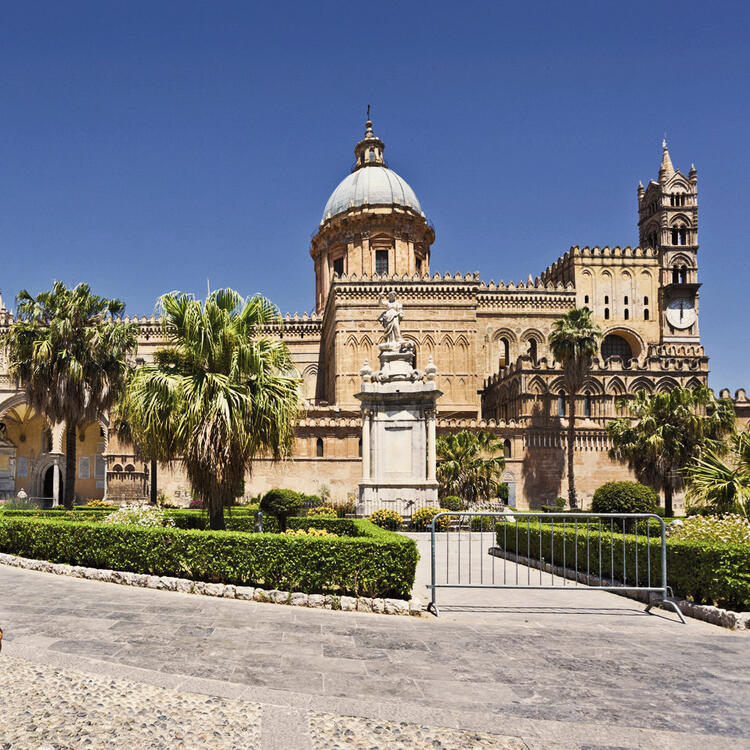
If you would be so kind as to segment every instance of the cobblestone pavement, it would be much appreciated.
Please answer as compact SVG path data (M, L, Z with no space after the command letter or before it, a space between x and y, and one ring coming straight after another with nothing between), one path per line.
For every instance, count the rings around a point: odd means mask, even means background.
M0 566L0 624L5 632L0 660L0 679L9 674L8 665L28 659L27 668L60 670L74 681L86 675L100 679L103 693L113 679L170 692L153 694L154 714L143 713L147 727L179 717L172 701L185 700L196 710L206 695L224 699L217 707L232 725L238 700L254 718L260 705L260 748L379 747L441 747L483 747L472 733L495 735L481 740L500 747L557 748L717 748L749 745L750 640L746 636L692 620L686 627L668 616L647 616L636 602L602 592L562 595L551 603L544 592L494 593L495 607L481 611L446 612L439 618L410 618L313 610L133 588ZM21 707L35 704L33 693L7 710L4 696L14 693L12 684L0 682L0 715L12 729L25 722ZM53 722L73 711L63 680L61 707L54 695L43 700ZM131 713L127 698L142 688L120 691L119 715ZM417 739L398 739L404 722ZM36 677L38 685L57 684L56 678ZM95 709L82 700L79 710ZM101 690L89 687L92 698Z
M231 750L261 747L262 708L260 704L235 699L181 692L120 679L98 677L6 656L1 661L0 693L3 697L0 719L0 749L75 750L79 748L125 747L188 750ZM520 739L504 738L485 733L307 712L309 738L314 750L333 750L337 748L374 748L387 747L391 750L408 750L422 747L467 749L497 748L515 750L528 747Z

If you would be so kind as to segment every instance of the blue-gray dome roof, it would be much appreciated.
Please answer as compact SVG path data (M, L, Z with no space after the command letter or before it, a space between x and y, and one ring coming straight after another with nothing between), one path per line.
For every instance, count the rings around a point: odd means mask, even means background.
M419 202L412 188L398 174L384 166L367 165L354 171L341 181L331 195L326 204L321 223L334 216L345 211L354 206L373 205L397 205L410 208L421 214L422 210Z

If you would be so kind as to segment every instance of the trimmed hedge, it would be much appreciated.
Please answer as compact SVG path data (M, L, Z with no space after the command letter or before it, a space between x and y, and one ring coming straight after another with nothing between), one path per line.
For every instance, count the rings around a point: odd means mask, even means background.
M651 513L658 505L659 497L653 489L640 483L631 481L613 481L600 486L594 493L591 511L597 513Z
M335 593L379 597L408 597L414 582L418 553L414 540L384 531L365 521L355 521L359 537L310 537L263 533L257 534L139 527L37 518L5 517L0 522L0 551L53 562L233 584L258 586L311 593ZM325 519L295 519L312 526Z
M668 538L666 543L667 557L667 580L676 595L698 603L711 604L732 610L745 611L750 609L750 545L735 545L690 541ZM545 562L552 562L554 545L554 564L563 565L563 548L568 566L574 560L576 548L575 531L572 518L564 532L557 526L553 532L549 523L531 523L528 529L525 523L499 522L496 526L498 546L502 548L504 541L508 551L534 557L540 548L540 529L542 556ZM599 539L602 543L601 569L603 576L632 584L635 580L636 535L630 534L611 534L603 530L601 534L591 525L588 534L588 543L590 554L590 572L599 575ZM661 560L661 541L658 533L652 534L649 542L641 533L637 536L638 568L638 585L647 586L649 547L651 563L651 585L660 586ZM587 535L585 525L579 522L578 550L579 570L586 560ZM614 545L614 569L611 564L610 537ZM623 548L626 556L627 569L623 571Z

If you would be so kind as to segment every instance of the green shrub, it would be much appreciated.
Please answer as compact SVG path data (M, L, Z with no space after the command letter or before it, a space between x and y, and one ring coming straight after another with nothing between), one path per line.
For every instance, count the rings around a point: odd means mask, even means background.
M356 537L321 537L273 534L257 534L109 525L92 522L76 522L27 517L3 517L0 521L0 551L54 562L156 575L185 577L197 580L310 592L387 597L408 597L413 584L418 554L414 540L380 529L364 520L351 520L359 533ZM325 528L318 523L329 519L298 519L303 522L314 522L313 528Z
M439 504L441 509L455 511L460 511L464 510L464 502L460 497L456 496L446 496L440 500Z
M504 482L500 482L497 486L497 497L507 504L509 497L509 487L508 483Z
M597 489L594 494L592 505L592 512L599 513L652 513L658 505L658 495L653 489L637 482L627 481L620 482L608 482Z
M682 540L677 537L669 537L666 544L667 558L667 579L676 596L739 611L750 610L750 544L730 544L706 541ZM650 585L661 586L660 569L660 535L652 533L648 539L630 534L601 532L592 524L587 532L582 533L580 520L577 541L579 566L584 565L589 551L589 569L598 575L600 563L603 577L633 584L636 580L635 571L636 547L638 560L638 585L645 586L649 583L649 556L650 560ZM525 556L529 550L534 557L540 548L543 559L561 566L564 558L571 564L576 555L576 539L573 520L567 523L565 533L556 521L553 535L551 524L497 523L497 545ZM599 542L601 538L601 560L599 556ZM610 550L610 538L615 548ZM623 551L626 564L623 568Z
M470 527L472 531L493 531L498 520L497 516L485 516L479 515L471 517Z
M442 512L441 509L427 506L416 510L413 514L411 520L413 528L418 531L422 531L431 530L431 526L433 518ZM441 531L446 531L448 524L448 516L443 516L437 520L435 526L436 530Z
M319 516L317 517L292 517L288 519L287 524L289 529L301 530L313 528L324 529L338 536L347 537L354 537L367 535L364 529L368 527L373 528L378 528L362 519L340 519L336 517ZM361 525L363 522L367 524L365 528Z
M299 513L302 507L302 501L299 494L292 490L275 488L268 491L261 500L260 508L264 513L268 513L272 515L278 520L279 527L282 532L286 530L286 521L288 517Z
M401 515L395 511L388 509L380 509L377 510L369 516L369 520L374 524L382 528L394 531L399 530L403 522Z
M330 503L335 510L339 518L344 518L349 515L352 515L356 513L357 503L353 498L349 497L346 501Z
M306 511L308 516L337 516L337 512L333 507L324 505L319 506L310 508Z

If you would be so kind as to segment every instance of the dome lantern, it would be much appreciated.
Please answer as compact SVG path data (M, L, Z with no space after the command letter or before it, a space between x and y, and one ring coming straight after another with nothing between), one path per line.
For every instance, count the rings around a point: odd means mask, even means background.
M369 118L369 105L368 107L368 119L365 125L366 130L363 138L356 145L354 150L356 158L356 162L353 171L369 166L385 166L385 162L383 156L385 145L383 141L374 134L372 121Z

